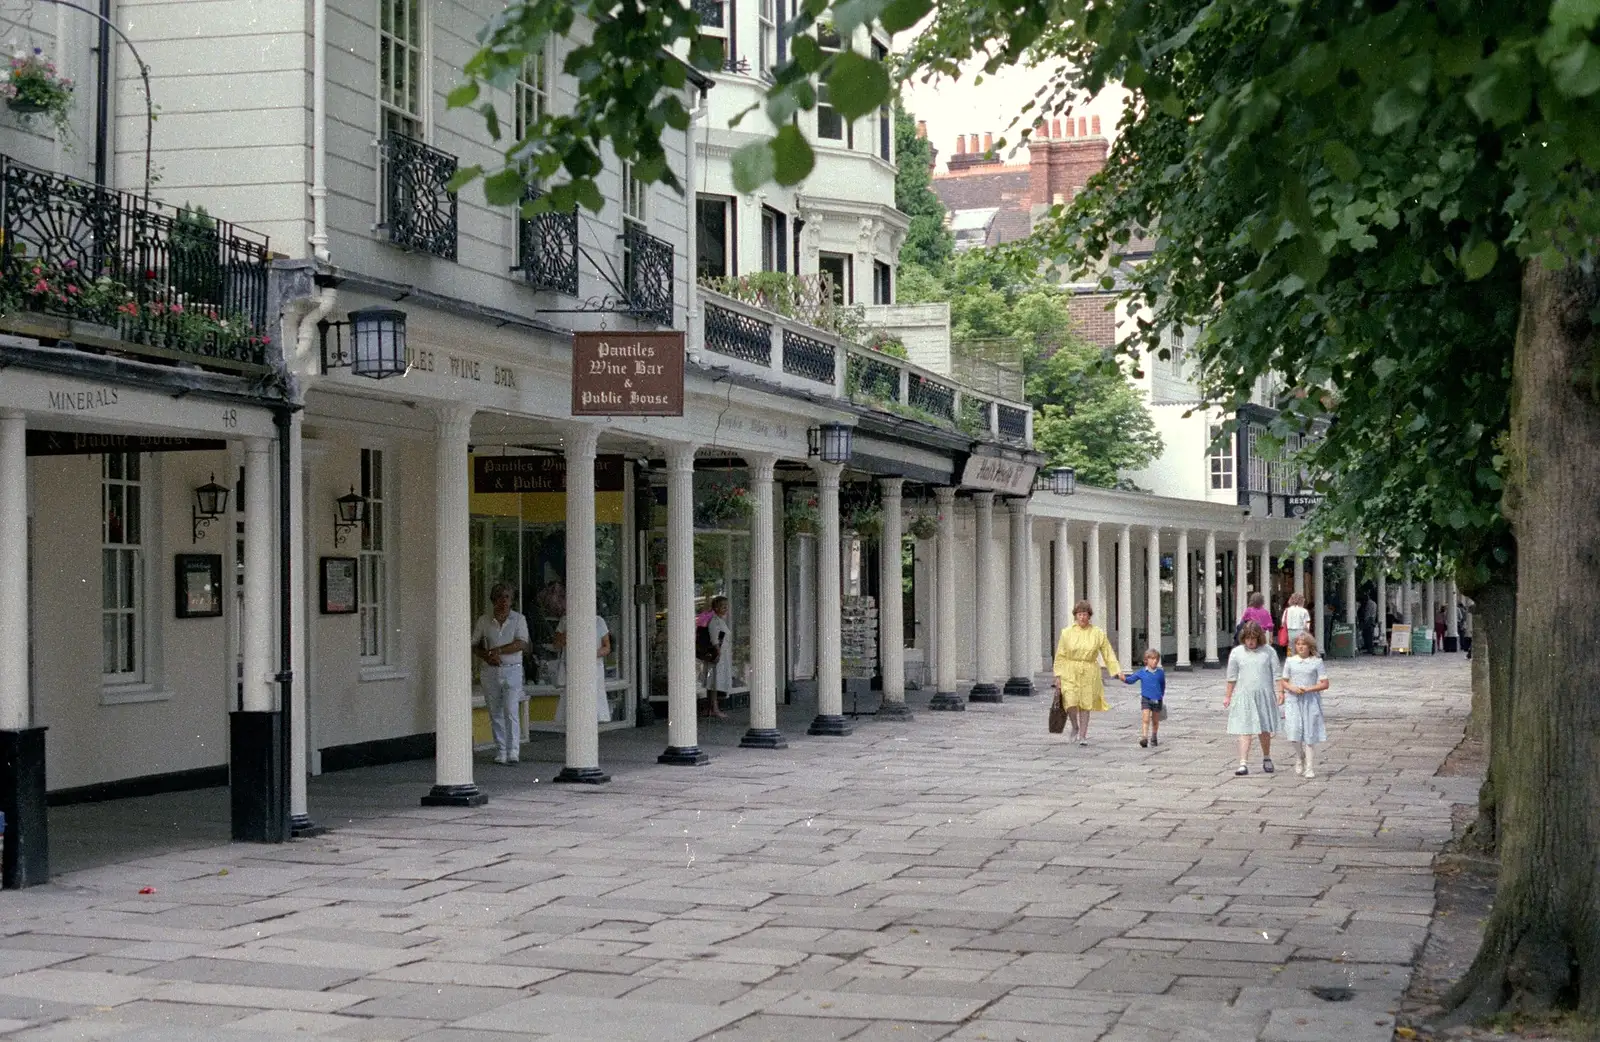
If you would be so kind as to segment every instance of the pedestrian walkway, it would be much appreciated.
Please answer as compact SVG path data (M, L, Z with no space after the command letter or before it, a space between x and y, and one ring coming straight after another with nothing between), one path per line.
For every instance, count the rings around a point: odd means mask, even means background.
M1431 856L1450 835L1450 803L1471 800L1475 779L1433 777L1461 733L1469 700L1467 663L1444 657L1334 663L1327 704L1330 736L1311 782L1293 775L1285 747L1277 775L1235 778L1217 671L1173 676L1160 749L1139 749L1135 689L1115 690L1085 749L1044 733L1045 700L1013 700L956 714L921 712L907 725L863 721L848 739L812 739L787 719L787 751L738 750L736 729L709 731L714 761L702 769L657 767L650 731L607 737L608 787L552 786L558 746L541 740L528 749L546 761L479 770L492 802L476 810L420 808L429 765L400 765L318 778L312 809L334 832L280 847L215 845L62 875L45 888L0 894L0 1032L13 1039L263 1042L310 1035L332 1040L636 1042L1200 1042L1385 1041L1433 907Z

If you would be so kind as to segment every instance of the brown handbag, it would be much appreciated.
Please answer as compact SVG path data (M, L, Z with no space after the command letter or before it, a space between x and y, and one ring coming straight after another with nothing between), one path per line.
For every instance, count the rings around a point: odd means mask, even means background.
M1048 719L1049 734L1059 734L1064 731L1067 721L1067 714L1061 702L1061 692L1057 689L1052 691L1052 695Z

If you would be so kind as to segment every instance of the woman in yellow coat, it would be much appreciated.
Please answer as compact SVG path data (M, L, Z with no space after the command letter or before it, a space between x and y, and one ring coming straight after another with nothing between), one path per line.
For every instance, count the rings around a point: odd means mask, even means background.
M1071 729L1069 737L1077 739L1080 746L1086 745L1090 711L1104 711L1110 709L1104 697L1100 661L1104 662L1106 670L1121 681L1123 674L1114 651L1104 631L1092 625L1092 606L1088 600L1080 600L1073 606L1075 624L1061 630L1054 659L1056 694L1067 714Z

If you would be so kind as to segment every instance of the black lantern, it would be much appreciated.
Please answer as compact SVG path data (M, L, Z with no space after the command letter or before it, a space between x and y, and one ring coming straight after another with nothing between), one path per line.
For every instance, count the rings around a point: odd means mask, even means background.
M388 308L368 308L350 312L349 317L352 342L351 369L354 374L380 379L395 375L403 375L408 369L406 358L406 315L404 311Z
M1072 495L1075 491L1075 469L1071 467L1056 467L1048 470L1048 490L1058 495Z
M365 520L367 502L364 497L355 493L353 485L349 494L336 498L335 547L342 546L346 533L362 524Z
M842 423L825 423L808 430L809 455L829 464L846 464L851 460L853 453L853 428Z
M193 525L192 542L197 543L200 534L210 523L226 513L230 489L216 483L213 474L210 481L195 490L196 503L192 511Z

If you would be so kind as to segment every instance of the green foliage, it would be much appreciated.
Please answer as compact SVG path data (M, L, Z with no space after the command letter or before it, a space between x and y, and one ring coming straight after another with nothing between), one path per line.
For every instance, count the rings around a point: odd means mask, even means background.
M841 303L836 299L831 276L826 271L815 277L798 276L776 271L761 271L738 276L701 278L700 284L712 290L775 313L802 322L850 341L860 343L867 337L864 305Z
M1081 483L1102 487L1123 487L1120 471L1144 468L1160 455L1162 442L1138 390L1131 386L1115 364L1108 364L1103 354L1092 346L1071 338L1034 366L1027 380L1028 399L1035 405L1034 434L1036 450L1048 456L1050 466L1073 466Z
M914 264L923 270L939 270L947 263L953 253L954 237L945 224L946 208L931 188L932 147L926 139L917 136L914 116L897 104L895 108L895 152L898 165L895 186L895 207L910 217L910 225L899 255L902 285L906 266Z

